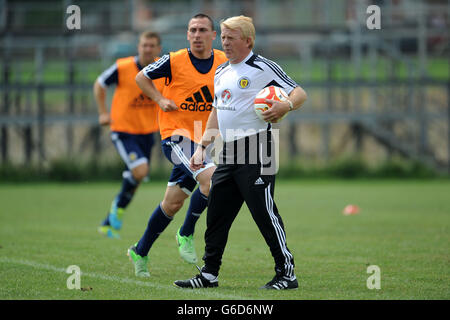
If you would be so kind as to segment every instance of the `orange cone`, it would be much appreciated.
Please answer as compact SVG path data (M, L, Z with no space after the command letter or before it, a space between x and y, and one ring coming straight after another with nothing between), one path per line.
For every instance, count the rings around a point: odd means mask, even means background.
M349 204L343 209L342 213L345 215L355 215L359 213L360 212L360 208L356 205Z

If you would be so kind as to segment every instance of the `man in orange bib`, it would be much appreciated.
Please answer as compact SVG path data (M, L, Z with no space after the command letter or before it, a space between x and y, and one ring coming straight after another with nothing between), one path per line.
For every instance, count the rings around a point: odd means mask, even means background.
M148 175L151 150L153 143L153 132L158 130L157 116L159 108L155 101L145 95L135 82L135 77L143 67L156 60L161 51L160 36L153 32L145 32L140 35L138 46L138 56L134 56L118 59L115 64L106 70L99 76L94 85L94 94L98 108L100 125L110 125L111 138L126 167L122 174L123 178L121 190L114 199L106 218L98 229L99 232L111 238L119 238L118 232L121 228L124 211L132 199L139 184ZM106 110L106 94L107 86L116 85L110 113ZM164 83L163 78L155 82L157 90L162 90Z
M166 156L172 163L173 167L164 198L154 211L149 220L147 228L138 243L130 247L128 253L135 267L135 275L145 277L149 276L147 265L149 251L153 243L168 225L184 203L185 199L191 196L190 204L183 225L176 233L181 258L190 263L198 262L193 241L194 228L197 220L206 207L211 177L216 167L211 159L206 159L204 168L195 172L189 168L189 160L196 148L206 125L207 120L212 109L214 86L214 76L216 68L227 60L223 52L212 48L212 43L216 36L212 19L208 15L198 14L189 21L187 35L190 47L164 56L159 60L143 69L137 76L136 80L142 91L160 105L159 124L162 141L162 149ZM161 76L169 79L162 93L158 91L154 84ZM197 184L200 186L194 191Z

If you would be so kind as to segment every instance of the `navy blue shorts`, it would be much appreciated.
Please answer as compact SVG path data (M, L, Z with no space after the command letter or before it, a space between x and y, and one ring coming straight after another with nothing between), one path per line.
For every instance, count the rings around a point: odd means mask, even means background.
M169 179L168 186L178 185L186 194L190 195L195 188L197 183L196 177L201 172L216 165L214 163L208 156L204 163L205 167L194 172L190 167L190 159L198 146L197 144L186 137L182 136L173 136L161 141L163 152L169 161L174 165Z
M112 141L116 148L119 154L127 166L128 170L131 170L140 165L144 163L149 163L151 156L151 150L154 143L153 133L147 134L132 134L120 132L111 132L111 137Z

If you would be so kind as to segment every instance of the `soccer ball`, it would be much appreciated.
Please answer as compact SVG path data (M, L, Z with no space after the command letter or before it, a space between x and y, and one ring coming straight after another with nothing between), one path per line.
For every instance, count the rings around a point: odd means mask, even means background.
M268 86L259 92L256 96L254 102L254 109L256 114L260 119L264 121L262 114L262 112L267 111L273 105L264 101L268 99L280 101L285 101L289 98L287 94L282 88L274 86ZM288 114L286 113L283 117L278 120L282 120Z

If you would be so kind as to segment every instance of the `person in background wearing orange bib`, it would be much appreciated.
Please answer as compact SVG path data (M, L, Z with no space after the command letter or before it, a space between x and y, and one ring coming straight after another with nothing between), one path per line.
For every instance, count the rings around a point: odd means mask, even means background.
M135 77L143 67L157 60L161 50L161 39L157 33L148 31L140 34L138 46L138 56L132 56L118 59L116 63L102 73L97 79L94 85L94 94L99 114L99 124L104 126L109 125L111 132L111 139L126 167L122 174L123 178L121 189L112 202L106 218L98 229L100 233L112 238L119 238L118 232L121 228L125 209L133 198L136 190L143 179L147 177L149 170L149 163L151 156L151 149L154 142L152 133L158 131L158 122L157 117L159 108L155 101L145 95L135 82ZM106 106L106 89L112 85L116 85L110 113ZM165 79L160 79L154 83L158 91L163 89Z
M214 75L217 67L227 61L224 53L219 50L212 49L212 44L216 36L212 19L204 14L197 14L189 21L187 35L190 46L164 56L156 62L144 68L136 77L136 81L143 92L157 102L160 108L159 115L159 124L163 151L170 162L174 165L163 200L155 209L150 218L146 229L140 240L129 248L128 254L135 267L135 275L141 277L149 277L147 265L149 251L156 238L163 232L189 196L191 197L189 207L183 224L176 234L180 256L188 263L196 263L197 259L193 238L195 224L207 205L211 177L215 169L215 165L211 159L206 159L204 168L195 172L189 168L189 160L197 147L212 108L214 87ZM157 90L154 82L161 78L169 78L162 93ZM198 183L199 187L194 191Z

